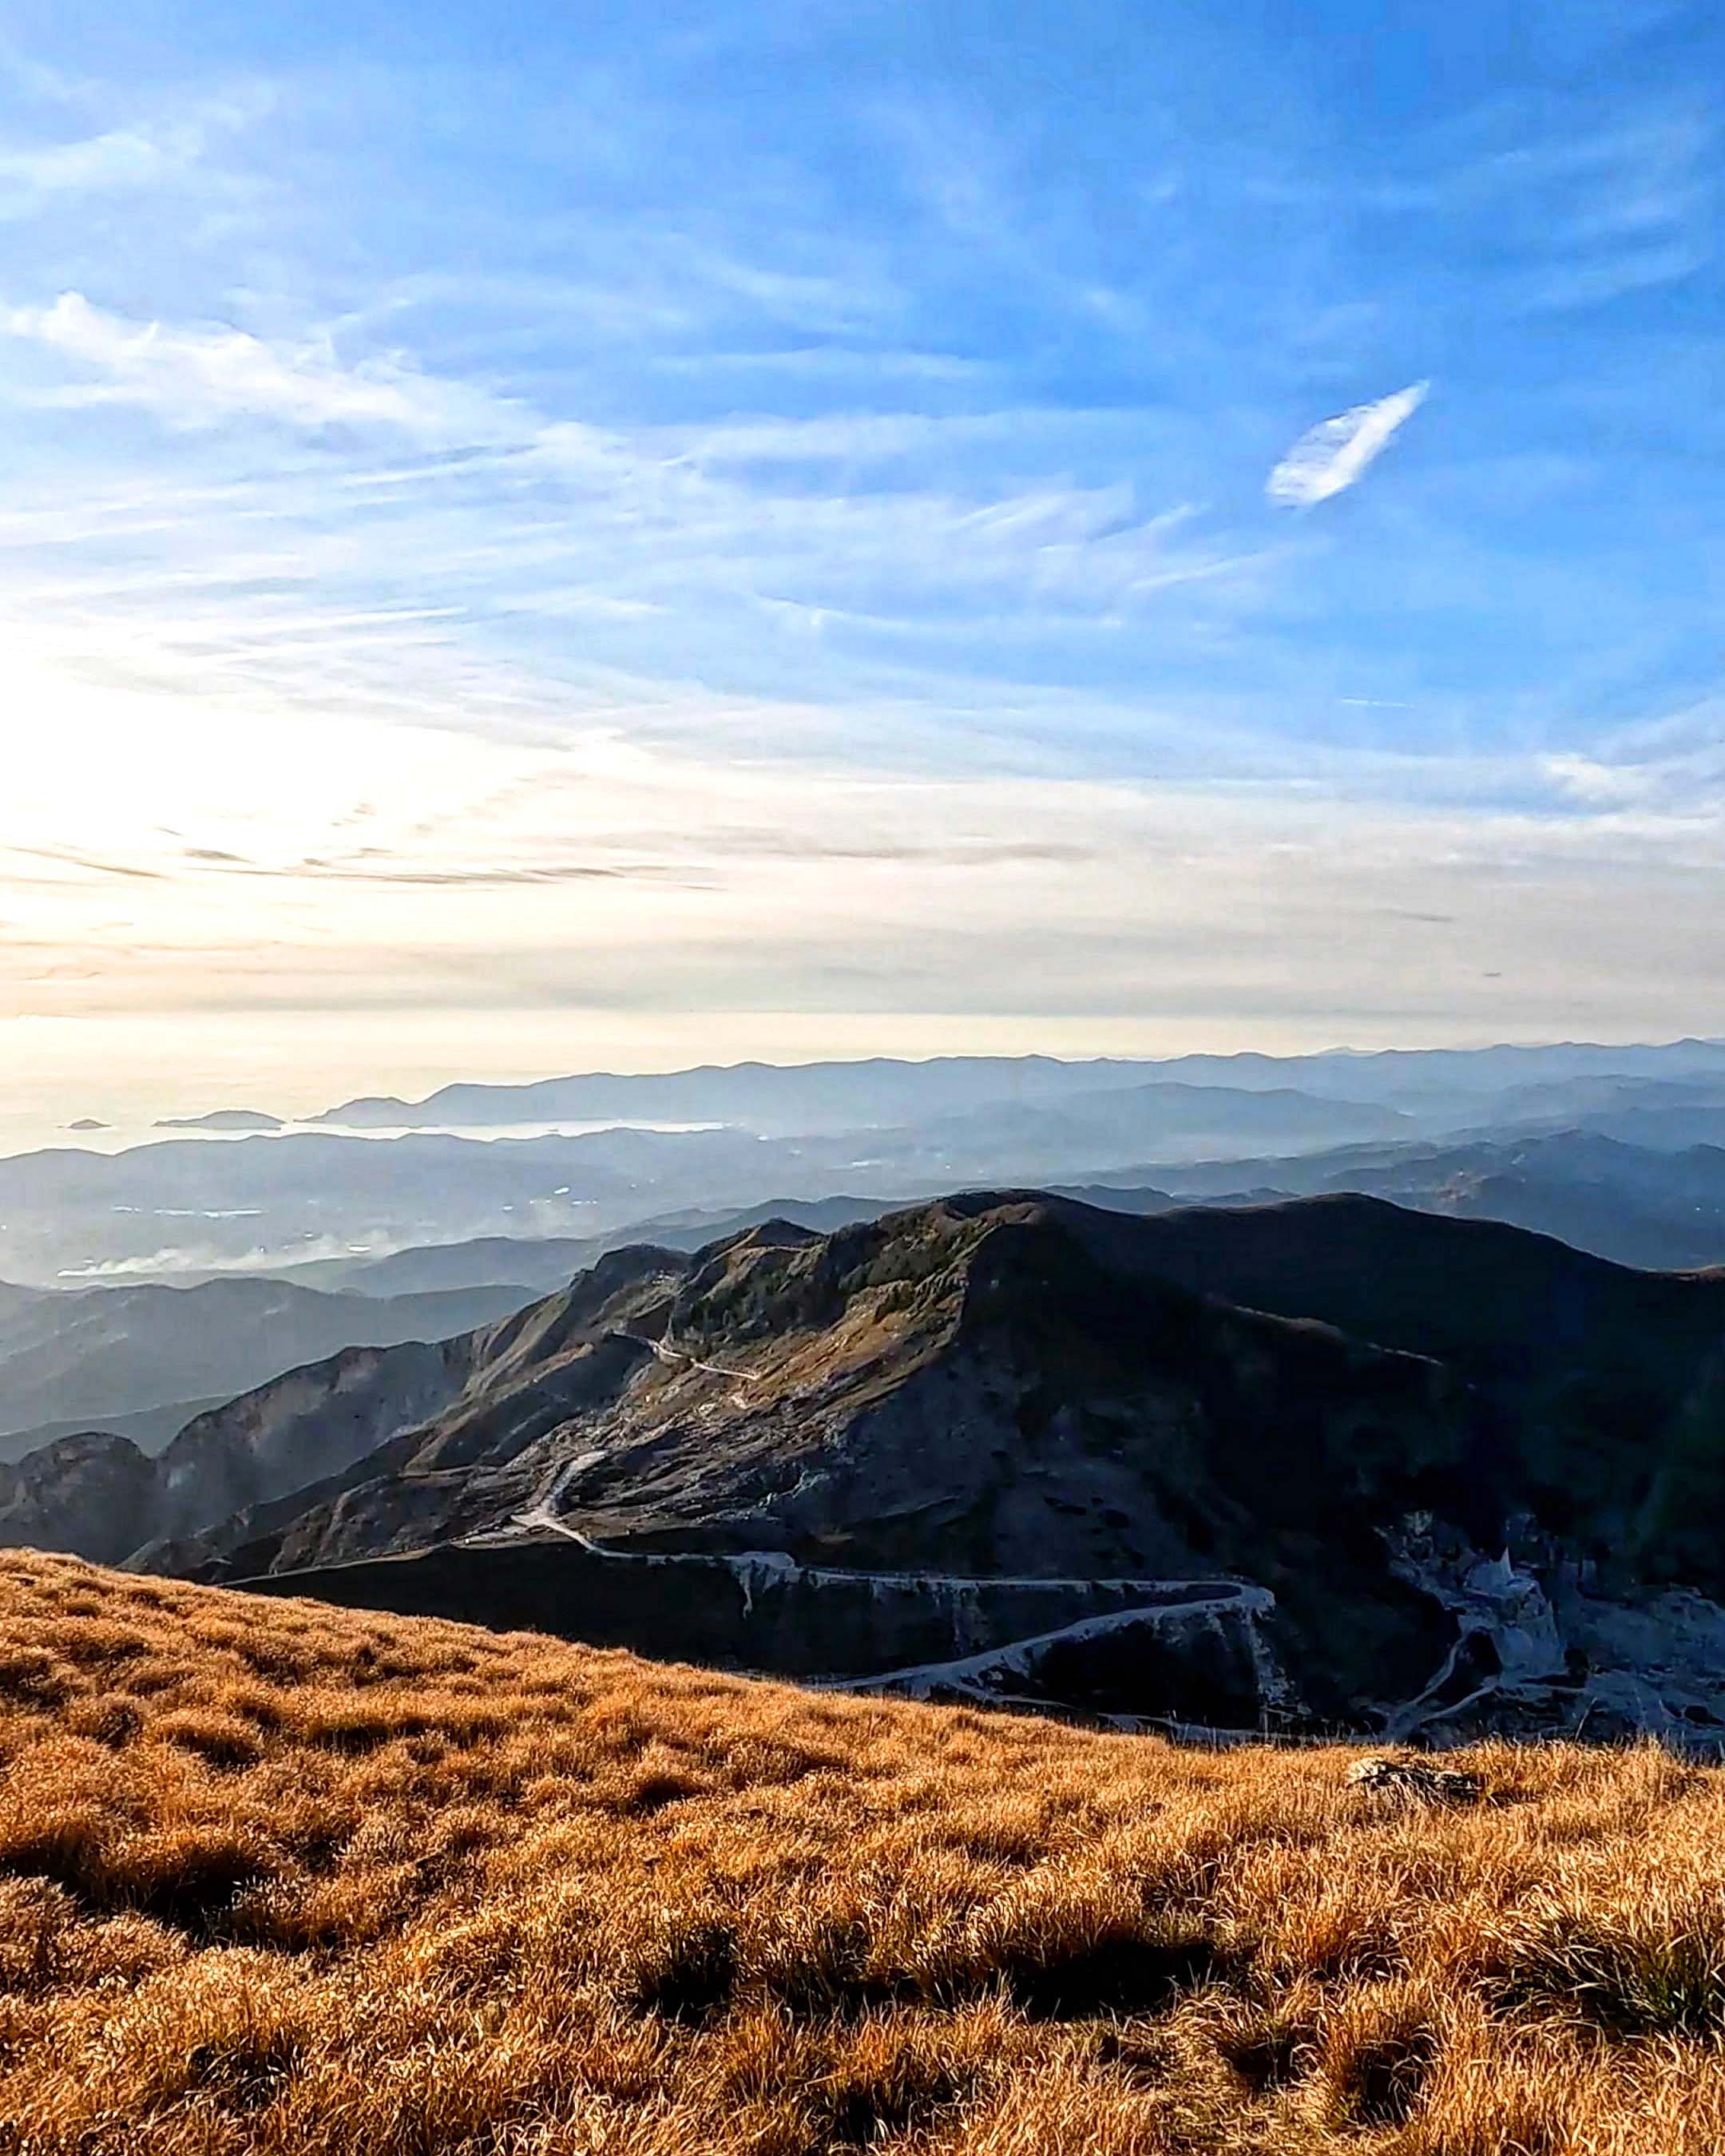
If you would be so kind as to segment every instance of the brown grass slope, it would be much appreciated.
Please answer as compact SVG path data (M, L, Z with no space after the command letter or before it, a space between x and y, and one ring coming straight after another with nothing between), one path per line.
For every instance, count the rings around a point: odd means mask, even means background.
M0 2149L14 2156L227 2156L232 2152L547 2156L833 2156L854 2148L1012 2156L1342 2149L1422 2156L1599 2151L1684 2156L1725 2146L1725 1778L1644 1751L1476 1750L1487 1800L1456 1810L1373 1810L1344 1785L1344 1750L1209 1754L1034 1722L818 1694L425 1620L367 1617L101 1571L70 1558L14 1552L0 1560Z

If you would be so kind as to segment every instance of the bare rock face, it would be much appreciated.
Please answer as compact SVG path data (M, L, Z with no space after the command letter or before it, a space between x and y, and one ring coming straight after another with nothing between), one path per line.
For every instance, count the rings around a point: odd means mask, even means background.
M1507 1542L1495 1556L1478 1551L1453 1524L1415 1513L1384 1532L1394 1571L1450 1616L1455 1637L1427 1684L1409 1699L1384 1704L1378 1725L1399 1742L1442 1746L1492 1735L1514 1738L1548 1734L1613 1739L1649 1732L1681 1749L1725 1750L1725 1607L1692 1589L1640 1584L1615 1577L1525 1516L1509 1522Z
M471 1364L464 1341L439 1344L350 1349L310 1368L295 1371L197 1418L159 1455L150 1458L127 1438L98 1431L60 1439L0 1469L0 1537L8 1543L68 1550L111 1563L202 1532L243 1508L278 1500L317 1476L341 1471L370 1452L405 1419L433 1412L456 1396Z
M0 1464L0 1540L8 1544L69 1550L97 1562L115 1563L135 1546L140 1522L147 1519L154 1481L154 1463L126 1437L97 1431L61 1437L18 1463Z
M456 1396L471 1364L462 1344L408 1342L394 1348L351 1348L323 1363L295 1370L193 1420L160 1455L154 1497L155 1532L172 1536L191 1533L244 1507L285 1495L367 1455L405 1421L437 1412Z
M380 1297L323 1291L263 1276L232 1276L186 1286L136 1281L64 1289L0 1288L0 1434L9 1435L50 1424L72 1430L111 1428L116 1418L178 1402L222 1401L355 1346L440 1339L498 1317L531 1299L531 1291L497 1287Z

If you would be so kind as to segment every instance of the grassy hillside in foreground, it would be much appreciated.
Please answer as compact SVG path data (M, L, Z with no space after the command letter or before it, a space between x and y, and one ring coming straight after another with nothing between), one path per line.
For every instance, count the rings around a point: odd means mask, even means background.
M1625 2152L1680 2156L1725 2147L1725 1774L1686 1768L1659 1753L1482 1748L1466 1756L1489 1789L1478 1808L1379 1813L1344 1784L1345 1749L1205 1753L1032 1721L797 1691L542 1640L223 1593L16 1551L0 1557L0 2149L15 2156L468 2152L468 2156L815 2156L860 2148L995 2156L1135 2156L1167 2151Z

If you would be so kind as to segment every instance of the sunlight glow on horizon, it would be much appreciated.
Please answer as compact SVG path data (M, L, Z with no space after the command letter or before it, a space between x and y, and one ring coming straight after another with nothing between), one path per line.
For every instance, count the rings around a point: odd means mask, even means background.
M0 821L0 1036L17 1122L100 1110L105 1084L154 1112L261 1089L263 1106L588 1065L1004 1047L1060 1051L1672 1035L1725 1027L1725 704L1706 567L1725 500L1712 367L1725 308L1714 266L1725 127L1700 96L1725 32L1693 10L1553 12L1511 42L1476 0L1416 42L1333 3L1235 24L1095 0L1015 24L1009 69L962 13L732 20L684 0L652 27L521 10L506 53L468 0L426 18L376 0L341 28L146 0L103 34L30 6L0 48L0 391L15 452L0 492L0 640L8 707Z

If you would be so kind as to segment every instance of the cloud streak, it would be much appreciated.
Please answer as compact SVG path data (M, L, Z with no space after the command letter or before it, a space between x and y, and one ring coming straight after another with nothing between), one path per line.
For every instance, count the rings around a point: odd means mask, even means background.
M1356 484L1425 399L1430 385L1422 380L1375 401L1359 405L1319 424L1303 434L1271 470L1265 488L1269 500L1280 506L1304 509L1329 499Z
M397 358L382 357L344 365L327 337L275 344L228 326L173 326L157 321L137 322L94 306L82 293L69 290L46 307L14 306L0 316L7 333L45 346L98 378L50 393L49 401L69 403L121 403L141 407L176 429L193 429L258 417L305 428L377 427L398 430L429 444L518 442L525 429L507 403L476 387L431 377Z

